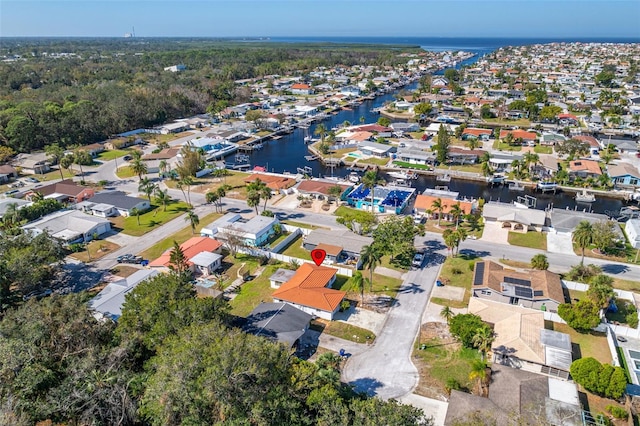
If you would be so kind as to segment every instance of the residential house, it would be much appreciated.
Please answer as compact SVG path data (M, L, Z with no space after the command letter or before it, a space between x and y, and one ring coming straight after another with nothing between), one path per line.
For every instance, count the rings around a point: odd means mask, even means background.
M637 141L632 139L625 139L613 138L609 137L608 139L601 139L601 143L605 148L609 145L613 145L619 153L627 153L636 154L639 150Z
M346 295L346 292L330 288L335 281L337 270L333 268L322 266L318 266L308 263L303 263L296 271L290 280L280 286L272 295L274 302L283 302L288 303L305 312L323 319L332 320L334 316L338 311L343 300Z
M398 134L402 134L410 132L416 132L420 130L420 127L418 123L405 123L397 122L395 123L391 123L389 127L394 130L393 131L393 132Z
M4 164L6 165L0 165L0 184L2 183L6 183L18 177L18 174L16 170L13 166Z
M246 184L259 180L263 182L272 192L277 193L284 191L296 184L296 180L285 176L257 173L252 174L243 179Z
M289 89L291 93L295 94L304 95L309 95L314 93L314 91L312 87L307 84L301 83L297 83L292 85L291 85L290 89Z
M411 147L411 148L400 149L397 151L395 160L404 162L412 164L434 165L436 161L436 153L432 151L426 151L419 149Z
M20 168L22 174L44 174L50 172L50 160L48 155L43 152L38 153L26 154L20 154L15 158L13 166Z
M616 187L627 188L631 187L634 188L640 186L640 173L636 167L629 163L625 162L621 162L617 164L609 164L607 167L607 172Z
M281 343L288 349L297 347L299 340L308 329L313 316L290 304L286 303L266 303L264 302L259 305L249 314L243 327L243 331L252 334L263 337L271 341Z
M148 199L133 197L121 191L104 191L99 193L87 200L77 204L76 208L93 215L103 217L122 216L126 217L130 216L132 211L135 209L139 212L143 212L151 208L150 203Z
M328 263L343 262L349 262L357 265L360 258L360 254L365 246L370 246L374 240L370 237L359 235L347 230L331 230L317 229L308 234L304 239L302 244L303 248L309 251L316 249L324 249L327 253Z
M236 213L228 213L205 227L201 231L200 235L219 239L224 242L232 235L241 239L245 245L249 246L258 247L266 244L275 233L275 227L280 224L276 217L257 216L247 219Z
M510 153L497 153L493 152L489 160L489 164L495 172L507 172L511 170L511 164L515 161L521 161L524 157L521 155Z
M453 198L438 196L437 194L433 195L429 194L418 194L416 198L414 205L415 212L431 218L437 218L439 212L433 207L433 203L439 199L442 206L442 216L451 219L450 213L452 206L459 204L460 207L465 215L470 214L474 208L474 204L469 201L464 201Z
M93 298L89 302L89 307L96 319L109 319L113 321L117 321L121 315L122 304L124 304L126 295L133 290L136 286L142 282L152 278L160 272L156 270L143 269L135 272L126 278L116 281L111 282Z
M632 247L636 249L640 249L640 219L629 219L625 224L625 230L628 240Z
M162 125L157 128L161 134L166 134L179 133L189 129L189 124L184 122L179 121L175 121L175 122Z
M107 220L89 215L76 210L62 210L45 216L33 222L28 223L21 228L39 234L46 231L53 237L60 240L65 243L87 242L92 240L95 235L101 236L111 230L111 223Z
M372 190L361 185L352 190L346 197L350 206L360 209L371 211L373 202L373 210L382 213L390 213L401 214L415 195L416 189L414 188L390 186L377 186Z
M549 215L550 225L556 233L572 233L581 221L586 221L592 224L609 220L607 215L575 210L554 209L556 208L550 210ZM616 226L618 237L624 239L622 232L618 226Z
M454 147L450 147L447 153L447 162L453 164L474 164L478 162L480 157L482 157L487 151L475 149L474 150Z
M342 184L331 180L309 179L304 179L294 187L295 191L303 195L308 195L319 199L323 199L331 197L330 192L331 188L335 187L339 187L343 194L353 186L351 185ZM337 198L340 199L341 195Z
M538 137L537 133L533 132L523 131L525 130L516 129L518 130L501 130L499 136L500 139L503 139L507 137L507 135L511 134L514 140L521 138L524 144L536 143Z
M532 166L533 173L541 179L547 179L552 177L556 175L559 169L558 159L553 155L539 155L539 162Z
M93 157L97 156L101 153L105 151L105 147L103 144L99 143L95 143L87 145L86 145L79 148L79 149L88 153Z
M602 175L602 172L599 165L598 161L583 159L571 161L569 163L569 175L573 177L577 177L584 178L591 177L596 178Z
M600 145L598 141L595 137L587 135L576 135L578 136L573 136L573 139L579 140L579 141L588 143L590 148L589 148L591 156L594 157L598 156L600 149Z
M506 269L500 264L490 261L480 261L475 264L472 290L473 296L498 302L511 304L544 311L557 312L557 307L565 301L560 276L545 270L529 270L525 272L518 272L511 269Z
M553 146L560 143L564 142L567 138L563 135L556 133L546 132L542 134L540 141L540 145L547 146Z
M562 113L557 116L558 122L559 125L564 126L575 126L579 125L579 121L577 117L575 115L567 113Z
M396 151L396 147L391 145L387 145L374 142L370 142L366 140L358 143L358 148L363 155L373 156L382 158L389 157L389 154Z
M10 207L10 205L15 204L17 209L24 207L22 206L30 205L31 202L24 200L16 198L0 198L0 219L2 218Z
M563 379L568 379L570 366L572 362L572 347L570 338L567 334L545 329L543 312L515 305L506 304L476 297L471 297L469 304L468 312L479 316L485 322L492 326L495 336L491 349L493 365L497 364Z
M488 141L492 134L493 133L491 129L475 128L465 128L462 133L461 138L463 140L478 139L484 141Z
M457 390L452 390L448 402L446 417L444 421L444 426L452 426L469 420L475 415L486 418L489 424L506 425L512 423L514 414L522 420L522 424L533 425L545 424L569 426L584 426L580 401L577 387L575 383L497 364L491 364L492 373L488 391L488 398Z
M295 270L279 268L269 277L270 284L271 288L277 289L283 284L290 280L295 274Z
M483 208L483 217L486 223L497 223L503 228L508 228L514 231L525 233L528 231L534 231L541 232L546 222L546 213L542 210L522 208L512 204L496 202L487 202Z
M71 179L67 179L54 183L36 188L31 193L36 192L40 193L46 198L54 198L62 202L67 202L74 204L88 199L94 196L95 192L93 188L82 186L76 183ZM30 194L27 194L27 198L30 198Z
M222 247L222 243L212 238L196 236L179 245L183 253L192 273L203 275L210 275L220 268L223 256L221 255ZM174 248L170 248L163 252L161 256L149 263L149 267L164 270L170 269L171 263L171 254Z
M164 71L176 72L180 72L186 70L186 66L183 64L177 64L172 66L166 67L165 66Z

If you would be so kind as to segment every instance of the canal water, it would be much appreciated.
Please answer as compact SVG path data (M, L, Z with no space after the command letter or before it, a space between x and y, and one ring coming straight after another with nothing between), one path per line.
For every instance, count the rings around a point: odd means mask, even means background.
M492 187L482 182L453 179L445 184L436 181L434 176L421 176L411 183L420 191L437 186L447 185L450 190L458 192L464 197L482 198L488 200L511 202L526 194L536 198L536 209L554 208L594 212L614 215L626 204L621 200L596 196L596 202L588 204L575 203L574 194L561 192L544 194L527 189L523 192L510 191L504 186ZM310 155L304 140L306 136L318 137L313 134L318 123L314 123L309 129L297 129L277 140L263 142L263 148L249 154L251 166L263 166L270 172L282 173L287 172L295 174L298 168L311 167L313 177L333 176L345 177L351 172L344 167L329 168L324 166L318 161L307 161L304 157ZM342 110L323 121L327 129L339 126L348 121L353 124L359 124L364 116L364 123L376 122L380 115L371 111L389 101L393 101L396 94L403 90L411 91L416 89L418 83L415 82L396 91L380 96L373 100L367 100L350 110ZM462 62L460 66L476 62L479 55ZM488 51L478 51L482 55Z

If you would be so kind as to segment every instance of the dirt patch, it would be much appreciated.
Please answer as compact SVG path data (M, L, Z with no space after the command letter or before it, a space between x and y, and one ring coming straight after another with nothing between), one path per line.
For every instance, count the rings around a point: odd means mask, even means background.
M419 373L419 382L415 392L416 394L431 398L442 400L442 398L448 398L448 394L442 381L430 374L435 363L429 361L429 357L425 357L421 356L420 346L424 344L429 344L437 341L439 346L446 349L446 352L454 352L461 347L450 333L447 323L429 322L422 325L418 342L418 348L414 353L413 362Z
M385 295L369 294L364 294L364 303L361 303L360 297L359 293L358 295L353 294L351 298L357 304L359 308L364 309L383 314L387 313L395 301L395 299L391 297Z

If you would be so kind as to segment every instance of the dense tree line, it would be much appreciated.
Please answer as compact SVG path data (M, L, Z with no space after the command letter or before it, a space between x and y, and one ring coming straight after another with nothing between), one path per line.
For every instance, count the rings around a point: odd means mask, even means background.
M0 423L20 425L46 420L68 424L118 425L139 424L157 425L200 424L318 425L341 424L364 425L430 425L432 421L424 419L421 410L392 401L386 402L355 393L350 386L340 382L340 358L332 353L321 354L315 362L301 361L282 345L243 332L230 326L227 302L198 297L185 275L175 271L168 275L162 274L138 285L127 297L118 324L94 320L87 308L85 295L53 296L37 302L34 298L19 308L7 311L0 326Z
M300 70L304 74L319 66L388 65L407 59L399 57L397 48L329 45L246 44L197 40L148 40L132 43L114 40L36 40L8 40L3 49L5 54L22 56L18 61L0 63L0 143L18 152L28 152L56 142L64 147L92 143L124 131L161 124L168 120L221 109L228 105L252 100L247 87L236 87L233 80L285 74ZM184 63L186 70L178 73L166 72L163 67ZM78 56L52 57L52 53L72 52Z

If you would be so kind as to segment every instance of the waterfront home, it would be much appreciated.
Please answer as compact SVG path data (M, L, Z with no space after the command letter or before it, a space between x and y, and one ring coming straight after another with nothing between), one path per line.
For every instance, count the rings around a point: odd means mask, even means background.
M393 129L392 127L381 126L381 125L375 123L373 124L368 124L356 125L346 128L351 131L355 131L370 132L375 135L379 137L389 137L392 135Z
M272 295L275 303L282 302L288 303L301 310L311 315L328 320L333 320L334 316L339 310L341 303L346 295L346 292L330 288L335 281L337 270L329 267L313 265L309 263L304 263L296 270L294 275L286 282L281 285Z
M150 203L148 199L130 196L121 191L103 191L86 200L76 204L75 208L99 217L123 216L126 217L130 216L132 211L135 209L139 212L143 212L151 208Z
M567 138L563 135L556 133L550 132L546 132L541 135L540 144L540 145L547 146L553 146L559 143L565 142Z
M515 232L525 233L529 231L534 231L541 232L546 223L546 213L541 210L524 208L511 204L496 202L489 202L484 205L482 214L486 223L497 223L503 228L507 228Z
M41 194L46 198L53 198L63 203L67 202L73 204L83 201L94 196L95 192L93 188L82 186L70 179L67 179L54 183L36 188L27 193L26 198L30 199L36 191Z
M284 176L280 175L261 173L255 173L251 175L244 178L243 181L247 184L259 180L262 182L275 193L286 192L286 190L296 184L296 180L289 177Z
M569 169L568 171L570 176L584 178L591 177L596 178L603 174L602 173L598 162L593 160L579 159L580 160L569 161Z
M453 206L455 205L459 205L464 215L470 214L474 208L474 204L469 201L458 200L454 198L444 197L436 195L424 194L418 194L416 198L414 205L415 212L424 215L430 219L437 219L439 214L441 214L441 218L445 218L449 220L453 219L450 213ZM438 199L442 207L442 212L440 212L433 207L433 205ZM458 220L463 221L461 217Z
M572 138L589 144L591 156L593 157L597 157L599 153L600 148L600 144L597 139L592 136L588 135L577 135L572 137Z
M20 168L22 174L44 174L50 171L50 160L48 155L42 151L38 153L29 153L31 154L24 153L18 154L13 161L13 166Z
M340 93L349 97L359 97L361 93L361 91L359 87L350 85L351 86L345 86L341 88L340 89Z
M46 231L54 238L68 244L86 242L93 240L94 235L101 236L111 230L111 223L103 218L95 217L76 210L62 210L42 217L36 221L28 223L22 227L24 230L38 234Z
M439 123L430 123L429 126L425 128L424 132L426 135L433 136L437 134L441 126L444 126L445 130L450 134L454 134L455 130L458 126L458 125Z
M373 208L374 212L383 213L390 213L401 214L415 194L416 190L415 188L388 186L377 186L372 190L361 185L352 190L347 196L348 203L353 207L370 211L373 203Z
M331 230L317 229L308 234L305 238L303 244L303 248L309 251L319 248L328 249L327 254L330 263L350 261L354 264L358 264L362 250L366 246L373 244L373 238L356 234L347 230Z
M304 179L293 188L295 192L304 195L311 196L318 199L330 198L330 189L334 187L339 187L343 194L353 186L351 185L336 182L332 180L312 179ZM340 199L341 195L337 198Z
M483 150L473 150L455 147L451 147L447 152L447 163L454 164L473 164L478 162L479 158L483 156L487 152Z
M559 169L558 159L553 155L548 155L541 154L539 157L539 162L532 166L532 172L541 179L546 179L551 178L556 175Z
M556 312L559 305L565 302L560 276L546 270L528 270L524 272L518 272L511 269L506 269L501 265L489 260L476 262L474 269L472 291L474 297L543 311Z
M204 151L204 155L207 160L221 158L234 152L238 149L238 145L221 138L202 137L200 138L191 139L188 143L192 149ZM179 153L177 157L181 157Z
M389 157L389 154L396 151L396 147L392 145L381 144L375 142L371 142L367 140L364 140L358 143L358 148L360 152L365 155L373 156L382 158Z
M205 236L218 239L224 242L232 237L241 240L244 245L257 247L266 244L275 233L275 225L280 223L276 217L257 216L247 219L236 213L228 213L201 229L201 236Z
M640 249L640 219L629 219L625 224L625 232L627 236L629 242L632 247L636 249Z
M507 172L511 170L511 164L515 161L521 161L523 157L522 155L510 153L497 153L493 152L489 160L489 164L495 172Z
M298 346L299 340L305 333L309 326L313 316L303 311L288 303L268 303L262 302L249 314L243 327L244 332L263 337L273 342L282 343L288 350Z
M223 243L214 239L201 236L195 236L179 245L193 274L209 275L213 273L221 267L222 256L221 253ZM165 271L169 270L172 265L171 258L171 253L175 249L171 248L163 252L161 256L149 263L149 267Z
M625 188L636 188L640 186L640 173L636 167L629 163L625 162L621 162L616 164L609 164L607 167L607 172L616 187Z
M125 297L129 293L140 283L156 276L160 272L156 270L144 269L135 272L129 276L120 280L111 282L93 298L89 302L89 309L93 311L93 315L97 320L108 319L116 322L121 315L121 308L125 301Z
M434 165L436 161L436 153L432 151L426 151L416 148L412 147L410 148L405 148L399 149L395 155L396 160L412 164L429 165Z
M488 141L492 134L492 130L488 129L476 128L465 128L462 133L461 138L463 140L478 139L482 141Z
M290 86L289 91L294 94L303 95L310 95L314 93L314 91L312 87L307 84L301 83L297 83Z

